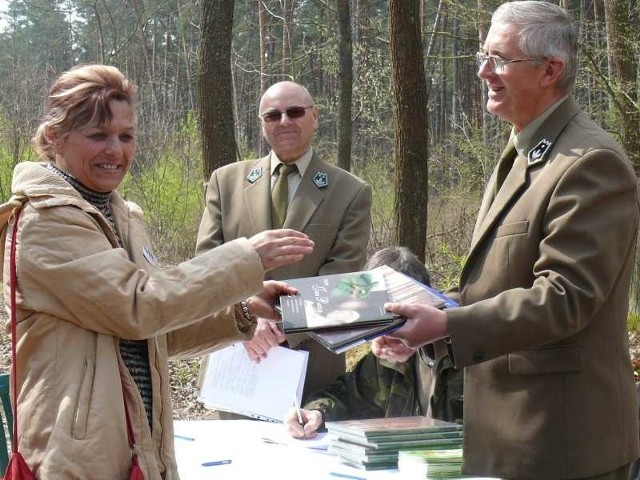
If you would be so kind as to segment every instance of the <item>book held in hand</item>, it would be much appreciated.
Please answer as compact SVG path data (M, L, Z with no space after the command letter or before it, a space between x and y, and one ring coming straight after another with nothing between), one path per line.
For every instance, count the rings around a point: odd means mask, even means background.
M391 333L405 323L405 318L398 318L391 323L370 327L360 327L340 330L330 331L309 332L309 336L313 338L321 345L334 353L339 354L351 349L358 345L365 343L379 336Z
M280 297L280 306L285 333L346 329L361 326L389 325L396 321L397 317L384 309L384 304L390 300L385 282L384 276L381 271L371 270L365 271L286 280L286 282L298 289L299 294Z
M373 272L382 272L389 297L389 301L403 303L422 303L443 309L458 306L454 301L432 288L417 281L410 277L384 265L371 270ZM312 331L308 334L326 348L336 353L341 353L363 343L372 340L378 336L387 334L400 327L404 323L404 319L398 318L393 323L374 327L360 327L335 331Z

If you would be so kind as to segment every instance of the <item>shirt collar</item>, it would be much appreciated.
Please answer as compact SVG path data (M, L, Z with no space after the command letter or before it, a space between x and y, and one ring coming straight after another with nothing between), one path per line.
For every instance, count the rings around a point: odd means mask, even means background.
M299 175L302 177L306 171L311 161L313 154L313 150L311 146L300 158L293 162L298 168ZM277 166L282 163L275 153L276 152L271 151L270 156L270 174L273 175Z
M519 155L526 156L528 152L524 151L532 142L536 133L540 127L563 102L570 96L567 94L554 103L546 110L523 128L517 135L512 127L511 136L514 139L514 144Z

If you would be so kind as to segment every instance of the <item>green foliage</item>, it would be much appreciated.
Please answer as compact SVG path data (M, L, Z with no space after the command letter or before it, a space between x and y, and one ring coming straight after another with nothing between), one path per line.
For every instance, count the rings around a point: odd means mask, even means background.
M192 256L195 248L195 239L203 204L203 191L200 171L185 169L183 163L175 156L165 155L151 168L135 176L129 175L119 189L126 198L138 202L145 213L145 221L151 236L152 243L157 250L156 255L166 262L175 263Z
M190 114L175 133L157 131L157 135L165 137L156 139L156 143L163 142L157 159L153 162L145 161L145 167L128 175L119 190L126 199L138 202L145 213L145 221L157 256L165 263L176 263L193 256L196 234L203 208L204 189L200 148L197 125L194 116Z
M627 323L629 331L636 332L640 333L640 313L636 310L630 310L628 316Z
M11 180L13 168L12 162L8 161L10 160L2 144L0 144L0 200L2 201L6 200L10 196L11 190Z
M351 275L347 278L340 280L333 290L332 296L337 298L346 296L349 297L355 297L359 299L365 299L369 297L372 289L377 283L369 273L362 273L355 275Z
M17 163L25 160L32 159L32 151L28 144L28 139L23 136L15 134L15 123L3 116L0 111L0 201L5 200L11 195L11 181L13 169Z
M373 157L365 162L353 158L352 172L364 180L372 187L373 195L373 200L371 213L372 221L372 230L369 245L369 255L380 249L391 245L394 223L395 223L393 210L394 206L394 177L392 159L381 156Z

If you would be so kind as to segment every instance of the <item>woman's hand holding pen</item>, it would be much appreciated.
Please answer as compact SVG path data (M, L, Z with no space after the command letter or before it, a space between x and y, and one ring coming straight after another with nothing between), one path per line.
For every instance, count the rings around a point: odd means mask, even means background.
M322 415L320 411L316 410L312 410L298 409L294 407L287 414L284 420L284 424L288 434L294 438L303 439L309 439L314 437L317 435L317 431L323 423Z

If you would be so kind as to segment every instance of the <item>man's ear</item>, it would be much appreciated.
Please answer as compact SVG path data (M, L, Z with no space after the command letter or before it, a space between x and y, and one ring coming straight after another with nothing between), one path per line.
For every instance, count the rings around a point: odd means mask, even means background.
M564 73L565 69L565 63L562 59L558 58L552 58L545 61L545 67L544 73L541 79L541 86L546 87L550 87L555 86L559 82L560 76Z

